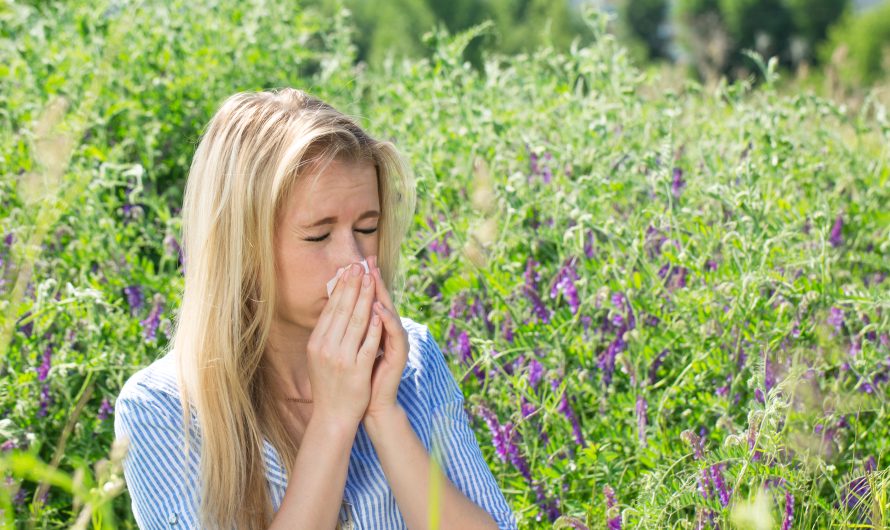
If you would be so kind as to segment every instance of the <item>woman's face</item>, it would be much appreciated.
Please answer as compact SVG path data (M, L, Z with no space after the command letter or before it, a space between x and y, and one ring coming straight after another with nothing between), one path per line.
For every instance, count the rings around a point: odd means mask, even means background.
M353 163L334 160L323 171L313 186L308 183L315 176L311 173L296 183L290 200L284 207L281 224L276 227L276 268L278 301L276 319L285 327L296 326L310 330L314 328L327 299L326 283L334 276L339 268L375 255L378 251L380 210L376 170L373 164L366 162Z

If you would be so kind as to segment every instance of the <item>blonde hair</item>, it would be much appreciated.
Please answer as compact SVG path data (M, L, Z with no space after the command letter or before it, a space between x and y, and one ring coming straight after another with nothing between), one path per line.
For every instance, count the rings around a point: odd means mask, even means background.
M276 222L297 182L318 166L335 159L347 162L366 161L376 165L381 216L379 222L379 265L383 278L397 299L404 281L398 272L401 243L413 218L416 199L412 172L391 142L374 140L353 120L322 101L300 90L284 88L266 91L237 93L226 99L210 121L194 155L187 180L182 211L185 286L172 345L179 363L179 383L185 429L185 459L189 462L191 411L196 416L200 434L200 527L206 528L266 529L274 515L264 473L263 436L275 447L290 477L298 450L271 396L266 393L264 353L276 305L274 239Z

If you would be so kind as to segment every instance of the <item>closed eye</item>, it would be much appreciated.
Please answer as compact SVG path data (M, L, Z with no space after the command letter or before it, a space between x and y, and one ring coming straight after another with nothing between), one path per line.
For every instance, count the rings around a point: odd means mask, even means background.
M322 241L327 238L331 234L324 234L326 235L315 238L305 238L306 241L314 242L318 242ZM371 234L377 231L377 226L373 229L361 230L355 230L366 235Z

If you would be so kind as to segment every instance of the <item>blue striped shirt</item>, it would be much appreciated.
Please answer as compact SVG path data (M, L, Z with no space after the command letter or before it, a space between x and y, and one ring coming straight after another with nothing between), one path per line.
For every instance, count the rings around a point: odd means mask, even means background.
M184 436L175 360L171 352L132 375L122 388L115 405L114 436L130 438L129 451L122 464L136 522L143 529L197 528L199 495L197 486L199 450L196 441L187 467L184 462ZM432 452L432 439L442 450L442 463L447 477L461 492L491 515L501 529L516 529L515 518L484 459L463 404L463 395L428 327L403 316L401 320L409 336L409 357L398 389L397 402L404 409L412 427L428 452ZM363 423L359 425L351 451L340 514L340 521L352 521L354 529L407 529ZM264 439L265 473L273 507L277 511L283 499L288 480L284 466L272 444ZM193 429L192 436L201 436Z

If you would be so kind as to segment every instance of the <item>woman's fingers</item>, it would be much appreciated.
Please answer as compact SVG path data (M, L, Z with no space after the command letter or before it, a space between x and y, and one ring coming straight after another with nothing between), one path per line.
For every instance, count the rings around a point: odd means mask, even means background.
M375 292L377 299L383 306L385 308L395 315L396 312L394 306L384 281L381 276L379 267L377 267L376 255L373 260L373 267L371 267L372 273L373 273L376 285L376 292Z
M350 269L347 267L343 267L337 271L336 277L337 281L334 286L333 290L329 294L328 301L322 310L315 326L319 336L325 336L329 327L336 304L343 291L342 285L348 277L346 274ZM340 285L340 289L336 288Z
M340 346L343 351L357 354L368 329L368 325L374 294L374 278L369 274L363 274L360 283L360 291L357 301L351 314L343 337Z
M333 305L332 312L329 316L330 323L324 335L332 341L333 346L338 346L342 343L342 339L353 313L357 299L360 293L361 275L363 268L359 264L354 264L346 270L334 290L334 299L328 301L328 305ZM338 295L336 294L339 289L343 291Z
M357 363L361 365L370 372L375 360L376 360L383 330L383 322L379 315L372 315L367 334L357 357Z

